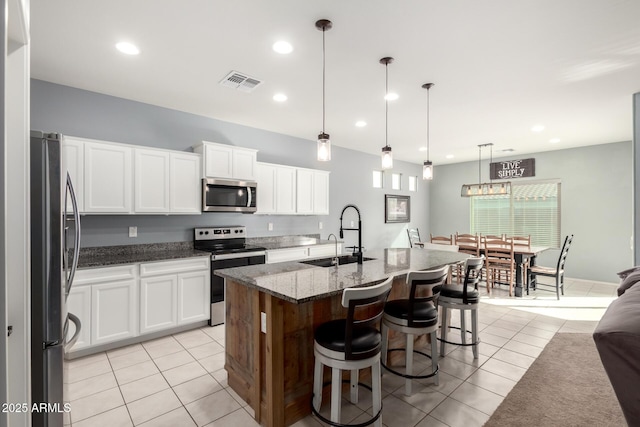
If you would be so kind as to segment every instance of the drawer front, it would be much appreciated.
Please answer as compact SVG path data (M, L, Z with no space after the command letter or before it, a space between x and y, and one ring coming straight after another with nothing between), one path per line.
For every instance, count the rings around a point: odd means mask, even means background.
M73 283L73 286L80 286L93 283L114 281L132 279L136 279L137 264L130 264L113 267L106 267L83 269L76 272Z
M307 247L297 247L295 248L280 249L274 250L270 250L266 251L266 264L273 263L291 261L303 259L308 258L309 251Z
M210 269L209 268L210 259L208 255L204 257L191 258L176 260L140 264L140 276L143 277L154 275L178 273Z
M332 257L336 255L336 247L334 243L329 245L318 245L309 247L309 257L313 258L320 257ZM340 255L342 252L342 244L340 243L337 247L337 255Z

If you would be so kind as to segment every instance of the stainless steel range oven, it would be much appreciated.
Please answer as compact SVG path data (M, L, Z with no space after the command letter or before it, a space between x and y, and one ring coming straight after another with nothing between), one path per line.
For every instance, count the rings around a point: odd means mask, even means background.
M224 323L225 319L224 296L225 290L224 279L214 274L216 270L220 269L260 264L265 264L265 248L246 244L246 226L226 226L224 227L198 228L194 229L194 248L211 252L211 315L209 323L212 326Z

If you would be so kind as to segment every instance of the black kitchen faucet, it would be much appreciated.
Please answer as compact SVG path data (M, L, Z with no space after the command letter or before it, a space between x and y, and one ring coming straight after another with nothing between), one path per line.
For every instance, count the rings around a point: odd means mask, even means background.
M343 230L354 231L358 231L358 252L355 252L354 248L354 253L357 257L357 264L363 264L362 239L362 229L361 216L360 211L358 207L352 204L347 204L343 209L340 218L340 226L339 235L341 239L344 238ZM342 222L344 213L348 208L354 208L358 215L358 228L343 228Z

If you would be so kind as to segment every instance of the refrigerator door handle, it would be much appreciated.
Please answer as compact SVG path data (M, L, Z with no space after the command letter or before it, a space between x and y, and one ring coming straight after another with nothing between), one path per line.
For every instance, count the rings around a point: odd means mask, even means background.
M68 319L75 324L75 332L71 339L67 340L66 337L67 327L65 327L65 335L64 348L65 352L69 350L76 342L79 337L81 330L82 325L80 319L72 313L68 313Z
M66 289L64 294L68 295L70 291L77 268L79 256L80 244L81 236L80 213L79 213L77 201L71 178L67 171L67 186L69 194L70 195L73 208L75 226L74 229L75 233L74 240L74 249L73 258Z

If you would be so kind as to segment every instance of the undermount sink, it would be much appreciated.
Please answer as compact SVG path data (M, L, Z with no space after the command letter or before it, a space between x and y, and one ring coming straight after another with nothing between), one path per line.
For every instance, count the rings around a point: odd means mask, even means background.
M325 258L313 260L305 261L300 261L303 263L316 266L323 267L329 267L333 266L332 262L334 258L333 257L329 258ZM351 255L345 255L338 257L338 264L341 265L355 263L357 262L357 256ZM374 260L375 258L364 257L362 261Z

